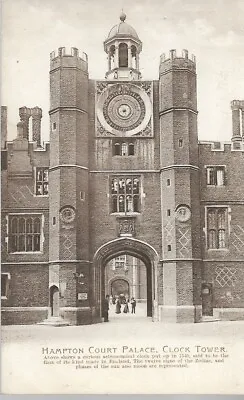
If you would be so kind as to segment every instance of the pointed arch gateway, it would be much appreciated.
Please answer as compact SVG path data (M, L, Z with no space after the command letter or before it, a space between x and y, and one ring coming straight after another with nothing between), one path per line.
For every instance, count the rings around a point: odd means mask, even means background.
M96 252L93 259L94 275L94 301L97 313L101 321L102 312L101 307L103 298L105 297L105 283L104 281L105 267L108 262L114 258L122 255L127 254L139 259L144 263L147 273L147 316L152 318L153 321L157 320L157 316L158 312L157 307L157 268L159 261L159 257L155 249L147 243L131 237L123 237L108 242L101 246Z

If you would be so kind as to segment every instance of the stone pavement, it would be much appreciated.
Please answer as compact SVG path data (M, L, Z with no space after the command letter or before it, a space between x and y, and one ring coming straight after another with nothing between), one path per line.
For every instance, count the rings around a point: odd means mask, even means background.
M199 394L206 393L231 394L244 392L244 321L228 322L221 321L193 324L166 324L159 322L152 322L150 318L143 317L138 309L137 317L126 314L115 315L111 309L109 322L92 325L55 327L42 325L14 326L5 326L1 327L2 339L2 392L6 394L93 394L124 393L141 394L192 393ZM48 359L44 363L44 355L55 354L56 349L62 352L65 348L65 357L73 356L79 349L83 349L88 358L103 354L110 356L112 351L120 357L125 348L125 353L137 357L148 357L148 351L159 353L164 357L178 356L188 354L188 350L193 354L198 346L201 358L214 348L219 348L224 347L227 357L224 363L194 363L187 369L182 368L130 369L117 368L77 369L73 362L66 362L63 356L62 365L53 363Z

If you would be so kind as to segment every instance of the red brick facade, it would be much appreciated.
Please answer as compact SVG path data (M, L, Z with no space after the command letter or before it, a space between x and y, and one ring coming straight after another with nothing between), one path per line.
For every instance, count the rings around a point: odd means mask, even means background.
M107 73L108 79L96 81L89 79L87 55L80 56L74 47L70 54L60 47L58 55L51 53L50 82L50 143L40 146L40 126L41 112L39 108L21 108L17 139L7 143L7 107L2 108L2 265L2 320L4 324L27 324L40 322L49 317L60 317L74 324L100 323L102 300L107 290L109 280L116 278L116 274L105 273L105 265L114 258L126 254L143 262L146 267L142 277L146 292L148 316L163 322L200 322L202 317L226 319L244 319L244 144L240 121L243 102L233 101L233 139L228 143L198 142L197 121L196 65L194 57L190 59L186 50L180 57L172 50L169 57L161 57L158 81L142 81L138 67L123 69L118 65ZM41 168L49 168L48 195L37 194L37 184L46 185L46 178ZM130 34L118 38L132 46L140 52L141 42ZM133 154L114 154L114 147L122 144L126 146L133 145ZM34 121L33 140L31 142L27 126L31 117ZM105 43L106 52L115 39L109 37ZM117 120L123 124L120 133L116 127ZM35 218L40 219L40 226L34 223ZM117 205L126 209L113 210Z

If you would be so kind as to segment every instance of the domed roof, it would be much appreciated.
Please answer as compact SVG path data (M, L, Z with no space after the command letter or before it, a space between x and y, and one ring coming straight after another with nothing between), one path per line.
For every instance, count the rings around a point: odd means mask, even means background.
M114 26L113 26L108 35L107 40L111 39L117 36L119 37L128 36L135 38L137 40L139 40L139 38L135 29L125 22L126 16L123 12L120 16L120 18L121 22L118 24Z

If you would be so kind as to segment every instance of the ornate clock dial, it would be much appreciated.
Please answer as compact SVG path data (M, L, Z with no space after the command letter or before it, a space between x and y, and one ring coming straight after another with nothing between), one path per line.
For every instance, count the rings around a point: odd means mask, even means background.
M131 84L122 84L114 84L107 87L101 94L98 100L97 113L99 121L104 129L109 132L116 135L132 135L137 133L144 129L148 123L151 117L151 103L149 98L145 91L138 86Z

